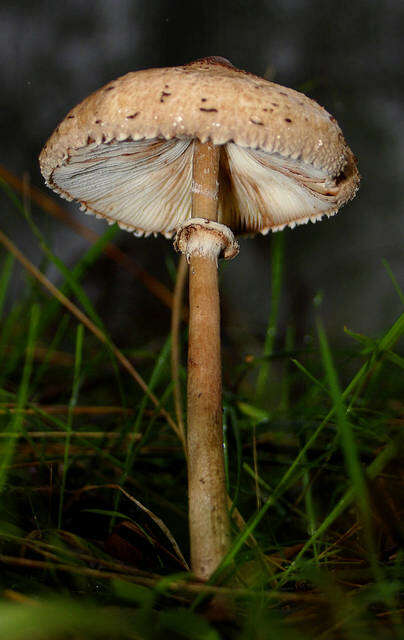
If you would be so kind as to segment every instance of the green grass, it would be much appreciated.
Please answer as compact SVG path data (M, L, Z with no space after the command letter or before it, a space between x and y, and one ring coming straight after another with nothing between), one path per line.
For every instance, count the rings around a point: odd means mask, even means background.
M2 234L0 254L0 633L7 640L74 638L170 638L270 640L402 638L403 528L400 519L404 495L402 464L404 314L385 320L385 331L376 337L345 330L351 348L337 349L323 324L318 296L311 349L296 343L294 327L288 327L283 340L277 328L287 252L286 238L275 234L268 285L271 307L261 358L248 358L239 350L234 386L224 389L224 416L226 477L232 504L233 546L206 587L194 582L187 568L188 546L185 461L182 445L169 419L175 416L170 366L170 335L159 342L114 345L104 316L85 292L86 276L117 231L113 227L73 265L65 265L53 252L51 246L15 193L3 182L2 201L11 202L42 250L41 269L52 263L60 273L62 298L45 289ZM403 294L388 264L383 265L392 295L404 302ZM22 295L15 300L11 287L16 273L26 281ZM85 316L77 316L64 304L67 297ZM128 357L138 372L130 371L118 354ZM139 383L138 373L147 381L147 394Z

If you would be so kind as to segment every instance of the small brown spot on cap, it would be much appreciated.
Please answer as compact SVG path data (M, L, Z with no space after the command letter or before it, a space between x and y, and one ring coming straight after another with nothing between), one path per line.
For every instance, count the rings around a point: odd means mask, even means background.
M256 118L252 117L251 116L250 121L251 123L255 125L258 125L262 126L263 124L264 123L260 120Z
M215 108L200 108L199 110L203 112L216 112L219 111Z
M128 119L133 119L138 116L140 112L136 112L127 116L125 117Z

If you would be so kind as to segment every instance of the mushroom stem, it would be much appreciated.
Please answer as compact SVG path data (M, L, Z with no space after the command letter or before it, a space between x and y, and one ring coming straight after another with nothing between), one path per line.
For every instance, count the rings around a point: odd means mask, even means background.
M210 142L202 143L196 139L194 145L193 168L192 191L192 217L201 217L217 222L218 190L219 183L218 179L220 152L220 147Z
M214 246L207 251L189 250L189 303L190 307L189 324L187 415L188 485L191 565L194 575L201 580L208 580L228 550L230 542L230 526L227 508L227 498L224 465L222 422L222 393L220 339L220 308L218 284L217 262L220 246L217 251ZM217 221L218 172L220 149L209 142L204 144L196 140L194 155L192 197L192 217L202 217L213 221ZM200 229L201 243L213 242L212 234Z

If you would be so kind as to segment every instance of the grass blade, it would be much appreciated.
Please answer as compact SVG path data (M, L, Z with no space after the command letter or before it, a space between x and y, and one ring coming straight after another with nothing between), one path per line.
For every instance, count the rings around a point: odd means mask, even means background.
M365 480L362 472L357 445L354 437L351 423L347 420L347 413L340 389L337 372L334 366L332 357L328 342L321 319L317 317L317 328L322 358L327 377L338 426L342 449L348 473L350 477L359 508L365 523L365 527L370 531L370 525L369 498Z
M69 407L67 422L67 436L65 442L62 479L60 493L58 517L58 528L61 529L65 489L68 469L69 465L69 455L71 435L73 426L73 410L77 403L79 391L83 344L84 328L82 324L79 324L77 328L76 340L75 357L74 372L72 390Z
M5 299L15 259L12 254L8 254L5 259L3 267L1 272L0 279L0 319L2 317Z
M272 256L271 259L271 291L270 310L264 348L264 353L265 359L260 368L258 375L256 389L256 394L258 401L263 402L268 392L267 386L271 368L270 357L273 351L277 328L281 291L284 254L284 233L277 233L272 236L271 243Z
M382 262L390 278L398 296L404 306L404 293L401 288L389 264L386 259L382 259Z
M17 396L17 411L13 416L9 430L11 434L17 434L21 432L24 418L22 409L26 406L29 395L29 385L32 371L34 350L35 343L40 316L39 307L35 304L32 308L28 333L25 361ZM9 466L11 462L17 441L15 437L10 437L6 442L3 449L0 464L0 494L4 490Z

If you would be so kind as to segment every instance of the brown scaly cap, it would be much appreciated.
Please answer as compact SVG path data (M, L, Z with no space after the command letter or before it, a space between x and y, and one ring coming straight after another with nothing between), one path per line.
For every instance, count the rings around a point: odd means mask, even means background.
M83 208L138 234L162 232L169 237L191 214L191 198L193 143L194 138L223 146L221 156L218 219L237 232L265 232L331 215L355 194L359 181L355 160L334 118L315 102L302 94L235 68L223 58L206 58L181 67L152 69L129 73L93 93L69 113L49 139L40 156L41 170L48 185L65 198L79 201Z

